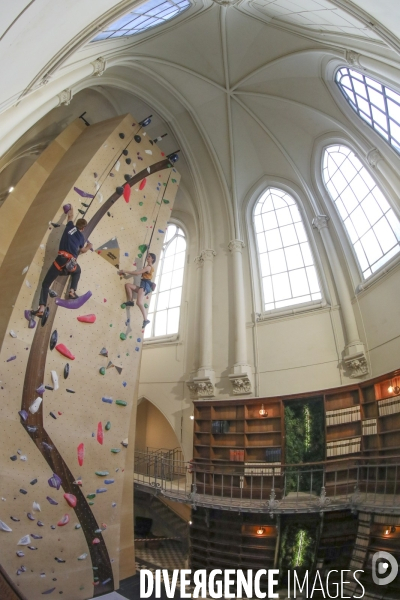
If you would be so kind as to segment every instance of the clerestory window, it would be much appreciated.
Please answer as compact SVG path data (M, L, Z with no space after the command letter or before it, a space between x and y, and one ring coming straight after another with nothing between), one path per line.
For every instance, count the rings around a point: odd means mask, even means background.
M262 284L264 311L268 311L301 303L321 300L322 296L313 257L307 235L300 212L294 199L285 191L275 188L269 188L262 194L255 207L253 217L256 236Z
M367 278L398 253L400 249L400 223L389 203L371 175L351 149L342 145L332 145L325 149L323 159L323 180L338 213L343 222L352 245L364 278Z
M190 0L149 0L138 6L108 26L95 37L91 42L108 39L113 39L121 37L131 36L162 24L175 17L180 13L191 6Z
M339 88L354 111L378 133L400 154L400 94L381 84L375 80L362 74L355 70L347 67L341 67L336 74L336 82Z
M148 316L150 322L145 331L145 338L164 336L178 333L185 261L186 253L186 239L183 230L175 224L169 224L166 231L164 243L159 260L160 262L155 280L156 288L151 297Z

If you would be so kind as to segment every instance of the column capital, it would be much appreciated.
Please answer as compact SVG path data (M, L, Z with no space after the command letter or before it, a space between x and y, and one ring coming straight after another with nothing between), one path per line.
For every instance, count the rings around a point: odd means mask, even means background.
M228 248L232 253L233 251L242 252L242 250L245 246L244 242L242 240L234 239L235 240L231 240L228 245Z
M374 148L367 153L367 160L369 164L372 168L376 168L377 165L380 160L384 160L381 154L378 149Z
M361 66L360 61L360 54L352 50L346 50L346 52L345 56L346 60L349 65L354 66L360 67Z
M102 57L98 57L96 60L91 63L93 67L93 71L92 75L95 76L101 76L104 72L106 68L106 60Z
M210 249L206 249L201 252L200 257L202 261L210 261L212 262L214 257L216 256L216 252L214 250Z
M58 106L65 105L69 105L71 101L73 96L71 88L67 88L61 92L58 96L59 101Z
M312 226L320 231L321 231L321 229L329 227L328 226L329 216L325 215L318 215L313 219L312 223Z

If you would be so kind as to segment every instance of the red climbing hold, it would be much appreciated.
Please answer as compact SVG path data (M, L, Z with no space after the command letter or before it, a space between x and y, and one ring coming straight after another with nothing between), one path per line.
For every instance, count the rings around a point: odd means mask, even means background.
M144 178L141 182L139 186L139 190L143 190L147 182L146 178Z
M77 498L73 494L65 493L64 496L65 499L69 505L70 506L73 508L75 508L77 504Z
M69 515L67 514L65 514L60 520L57 524L59 526L64 526L69 523L70 519Z
M64 344L57 344L55 347L60 353L71 360L75 360L75 356L68 350Z
M82 466L84 461L84 457L85 451L83 442L78 445L77 451L78 453L78 462L80 466Z
M94 323L96 320L96 315L92 314L87 314L89 315L78 316L77 319L78 321L86 323Z
M102 424L103 423L99 422L97 428L97 440L101 445L103 444L104 436Z
M131 188L127 182L124 186L123 191L123 196L127 204L128 203L129 203L131 192Z

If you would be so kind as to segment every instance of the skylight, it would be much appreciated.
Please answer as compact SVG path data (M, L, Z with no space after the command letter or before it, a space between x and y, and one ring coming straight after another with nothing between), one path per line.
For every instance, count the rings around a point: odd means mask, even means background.
M92 41L97 41L134 35L162 24L176 16L181 12L187 9L191 4L189 0L181 0L177 1L171 0L149 0L137 7L110 25L96 36Z

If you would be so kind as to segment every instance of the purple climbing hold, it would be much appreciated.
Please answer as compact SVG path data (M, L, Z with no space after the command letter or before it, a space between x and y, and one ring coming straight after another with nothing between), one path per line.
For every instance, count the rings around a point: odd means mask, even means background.
M46 323L48 319L48 317L50 313L50 308L48 307L46 307L44 311L43 315L41 318L41 326L43 327Z
M38 428L35 426L26 426L27 431L30 433L34 433L36 432Z
M16 551L16 555L19 557L23 557L25 556L24 552L20 551Z
M54 488L58 490L60 489L62 482L61 478L56 474L54 472L53 475L48 481L49 486Z
M41 521L39 520L38 519L37 524L39 527L43 527L44 525L45 524Z
M74 191L76 191L81 197L88 198L94 198L94 195L93 195L82 190L76 187L74 187Z
M38 548L33 546L29 546L27 547L31 550L37 550Z
M49 413L52 418L56 420L57 419L56 415L52 412Z
M27 494L27 491L22 488L18 491L21 491L19 492L25 495Z
M141 349L139 347L135 347L135 351L139 352L138 351Z
M58 298L54 301L57 305L68 309L77 309L82 307L92 295L92 291L88 291L83 295L77 298L73 299L65 299Z
M105 403L113 404L111 403L113 403L113 399L109 397L102 397L102 401Z
M103 586L110 582L111 580L111 578L107 578L109 579L104 580L102 583Z
M52 333L50 340L50 350L52 351L55 347L57 344L58 338L58 334L57 330L54 330Z
M6 360L6 362L10 362L16 359L16 355L15 355L13 356L12 356Z
M18 411L18 413L24 421L26 421L29 415L28 415L27 411L23 410L19 410L21 411Z
M113 484L116 481L113 479L105 479L104 482L107 485Z
M66 203L68 204L63 205L63 210L66 215L69 211L70 211L72 207L70 203Z
M46 388L45 387L43 383L42 385L41 385L36 389L36 393L39 393L37 394L42 395L45 391Z
M47 595L53 592L56 588L54 587L52 588L47 590L43 592L42 591L42 595ZM64 560L63 562L65 562Z
M33 539L43 539L43 536L42 536L35 534L30 534Z
M16 517L12 516L10 516L10 519L15 522L20 522L20 519Z
M58 505L58 502L52 498L48 496L46 498L50 504L54 505Z
M27 513L27 516L29 520L34 521L36 520L34 516L30 513Z
M50 451L53 450L53 447L49 444L46 442L42 441L42 444L44 448Z
M96 490L96 494L98 494L103 493L109 491L105 488L99 488Z
M30 485L35 485L38 481L38 479L36 478L30 481Z
M18 455L14 455L10 457L11 462L12 461L16 461L18 457L16 456Z

